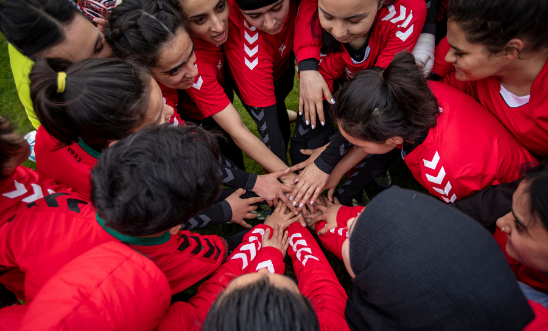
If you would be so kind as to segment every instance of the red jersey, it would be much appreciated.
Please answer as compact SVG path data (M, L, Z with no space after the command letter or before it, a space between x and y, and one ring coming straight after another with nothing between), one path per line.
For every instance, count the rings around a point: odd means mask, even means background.
M196 55L196 66L199 73L194 83L191 88L184 90L186 92L180 101L183 114L188 117L199 120L209 117L225 109L231 103L224 90L224 73L226 61L222 47L214 45L199 38L192 38Z
M496 118L469 96L453 88L438 82L430 82L430 88L438 100L440 112L436 125L430 129L425 140L407 155L401 154L416 180L432 194L449 203L468 196L489 186L501 183L508 183L518 179L520 175L520 168L523 164L536 162L535 158L512 137Z
M463 82L456 80L454 72L445 77L444 83L455 87L471 96L484 106L488 110L501 122L520 144L535 155L548 156L548 62L547 62L531 86L531 95L520 97L516 96L504 88L497 77L490 77L477 81L471 81Z
M154 330L165 314L171 301L171 292L166 277L152 261L121 243L111 242L96 247L76 258L66 265L49 280L40 291L32 303L24 305L28 308L19 330L125 330L140 330L145 331Z
M35 148L36 162L38 173L46 177L54 180L58 183L72 189L74 191L83 196L86 200L90 199L91 186L90 179L90 171L94 166L101 154L100 152L93 149L81 140L77 143L57 149L58 145L58 141L49 135L42 125L37 131Z
M346 322L344 313L346 305L347 296L346 292L340 284L330 264L316 241L308 229L304 228L298 223L294 223L288 228L289 236L289 245L287 253L292 259L294 270L298 280L298 286L301 293L310 300L318 318L321 330L350 330Z
M518 281L520 281L528 285L537 291L544 293L548 295L548 275L547 275L541 271L534 269L524 265L518 261L509 256L506 252L507 237L505 233L503 232L497 227L497 228L493 236L502 250L508 262Z
M31 301L43 284L65 264L86 251L102 243L113 241L122 241L146 256L150 257L166 275L174 294L181 291L213 272L225 258L227 250L223 239L217 236L204 236L181 230L177 235L171 236L168 231L163 236L151 238L140 238L124 236L108 228L103 228L101 219L97 217L92 205L76 196L65 193L56 193L30 204L11 221L0 225L0 270L18 267L25 273L25 292L27 300Z
M343 260L342 253L342 246L344 242L349 236L347 225L348 220L356 216L363 211L364 207L359 206L355 207L341 206L337 214L337 226L319 237L320 240L325 248L342 260ZM314 229L316 233L326 225L325 221L315 223Z
M157 82L162 92L163 100L164 103L173 108L174 112L171 118L170 117L170 122L176 125L186 125L184 121L181 118L177 110L177 106L179 102L179 97L176 89L172 89L167 87L161 83Z
M278 80L293 64L292 58L294 23L297 12L297 7L294 1L290 1L290 11L281 31L275 35L271 35L256 28L246 21L240 9L234 0L229 0L230 14L229 19L228 40L223 46L232 75L236 82L243 102L252 107L267 107L276 104L274 89L274 81Z
M548 330L548 309L541 305L535 302L529 300L529 303L536 317L525 327L523 331L541 331Z
M295 28L300 32L295 35L295 52L299 61L308 58L315 58L320 61L319 70L332 92L333 89L333 81L337 79L349 80L359 71L376 66L386 68L397 53L403 50L412 51L417 41L426 20L427 10L424 0L396 0L391 6L383 7L377 11L375 22L372 27L367 42L367 47L363 58L358 60L352 58L345 47L341 52L333 52L326 55L319 55L320 43L318 39L312 35L311 28L312 18L318 10L317 0L303 0L300 6ZM315 20L315 30L319 36L321 32L319 20Z

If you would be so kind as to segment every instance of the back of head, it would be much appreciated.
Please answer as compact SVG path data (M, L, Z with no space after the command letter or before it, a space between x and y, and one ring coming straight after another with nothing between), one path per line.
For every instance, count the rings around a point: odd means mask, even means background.
M91 171L92 183L91 198L99 216L104 219L105 225L124 235L133 236L144 236L156 234L182 224L201 211L209 207L217 198L220 191L220 167L218 159L219 152L215 137L203 129L194 126L176 127L166 125L150 126L118 142L103 152L95 168Z
M114 8L109 16L107 30L105 34L111 43L113 48L114 55L120 58L133 61L149 68L156 66L162 48L167 42L171 41L180 30L184 28L184 19L178 11L176 6L168 0L125 0L115 8Z
M5 0L0 2L0 30L7 40L16 48L25 55L31 58L35 58L38 54L63 41L65 37L63 26L70 24L76 15L80 15L74 4L66 0Z
M524 46L526 50L537 51L548 47L548 0L454 0L449 2L448 13L448 19L454 21L465 33L467 40L472 43L484 43L490 53L500 52L510 40L516 38L529 42Z
M121 139L133 132L146 118L151 90L151 78L145 71L134 65L119 59L89 59L73 64L66 60L58 59L43 59L36 62L29 76L31 82L30 86L31 96L36 114L41 123L48 133L63 144L70 144L77 141L81 138L89 144L93 144L103 147L108 145L108 141ZM67 73L65 78L62 73Z
M397 136L409 141L414 141L426 132L437 123L438 107L437 100L431 91L420 69L416 64L413 56L407 52L399 52L385 70L377 67L358 72L352 80L342 87L337 97L337 102L331 109L331 116L336 119L345 131L353 137L372 142L379 143L384 142L388 139Z
M209 311L203 326L202 331L230 331L234 330L245 331L276 331L280 330L291 331L320 331L319 323L315 312L310 303L303 295L284 288L279 288L272 284L266 276L245 286L222 293L214 303Z
M0 180L3 180L6 176L5 172L6 168L12 168L7 165L13 159L11 158L19 152L27 143L25 139L21 136L15 132L12 126L9 121L5 118L0 116Z
M166 277L154 262L123 244L118 242L109 242L96 247L74 259L58 271L42 288L33 301L29 304L20 330L74 330L133 331L140 330L145 331L154 330L167 310L171 297L171 291Z
M416 192L393 187L374 198L354 224L350 239L350 263L355 275L345 314L349 325L353 330L521 330L534 318L534 314L520 290L503 254L491 235L475 221L429 196Z

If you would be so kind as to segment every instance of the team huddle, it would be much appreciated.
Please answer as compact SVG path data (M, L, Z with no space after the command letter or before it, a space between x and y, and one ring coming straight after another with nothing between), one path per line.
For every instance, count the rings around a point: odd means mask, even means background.
M36 131L20 137L6 115L0 115L0 330L548 330L548 19L548 0L0 0L0 30L7 40L11 68L21 103ZM391 185L388 170L399 158L429 195ZM243 228L233 235L200 234L194 230L232 222ZM260 136L252 134L233 104L236 94L253 121ZM364 207L355 202L372 182L384 189ZM299 111L287 110L286 101L298 74ZM246 171L243 152L266 170L264 176ZM346 270L335 271L323 251L327 250L343 262ZM265 220L248 224L263 206L272 208ZM352 278L352 287L343 287L336 275L342 271ZM285 275L285 260L291 262L297 282ZM29 158L36 162L36 171L21 165ZM194 297L182 292L201 282Z

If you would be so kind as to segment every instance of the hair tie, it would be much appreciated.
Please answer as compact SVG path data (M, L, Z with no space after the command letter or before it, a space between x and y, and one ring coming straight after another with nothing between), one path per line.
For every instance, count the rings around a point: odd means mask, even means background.
M62 72L58 72L57 83L57 93L62 93L65 91L66 81L67 74L66 73L61 71Z
M385 81L383 76L384 70L381 70L379 73L379 77L382 82L386 82Z

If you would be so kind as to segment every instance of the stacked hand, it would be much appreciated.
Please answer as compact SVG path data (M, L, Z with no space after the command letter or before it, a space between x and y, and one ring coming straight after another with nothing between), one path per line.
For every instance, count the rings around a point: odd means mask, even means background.
M252 228L251 225L244 221L244 219L254 219L257 215L250 212L257 209L256 203L262 202L264 198L258 197L251 198L245 199L240 198L246 191L240 188L232 194L225 199L229 204L232 210L232 217L231 222L238 224L246 228Z
M287 228L293 223L299 221L305 226L304 220L302 215L295 216L293 213L288 212L286 204L278 204L271 215L266 218L264 224L269 226L273 228L278 225L283 229Z
M284 204L288 206L295 215L299 214L298 213L297 209L293 206L290 200L286 197L285 193L291 193L294 188L283 184L277 179L281 177L289 174L291 168L287 168L287 169L272 173L263 175L257 176L257 180L253 189L253 193L254 192L265 200L270 207L278 205L278 201L281 200Z
M285 258L285 256L289 245L288 235L288 231L284 231L283 227L279 224L275 224L272 236L270 239L270 229L266 229L265 233L262 240L262 247L273 247L280 250Z
M310 153L309 159L290 168L293 171L297 171L303 169L292 184L296 185L289 199L292 201L293 206L296 206L300 211L308 203L313 205L325 188L329 178L329 175L318 168L314 163L315 159L324 151L327 145L313 151L309 150L300 151L304 154Z
M322 235L326 233L333 228L337 227L337 214L341 206L342 206L335 197L333 204L326 196L322 196L318 199L317 208L320 212L309 219L307 219L307 225L312 227L318 222L322 221L326 221L326 226L318 231L318 235Z

